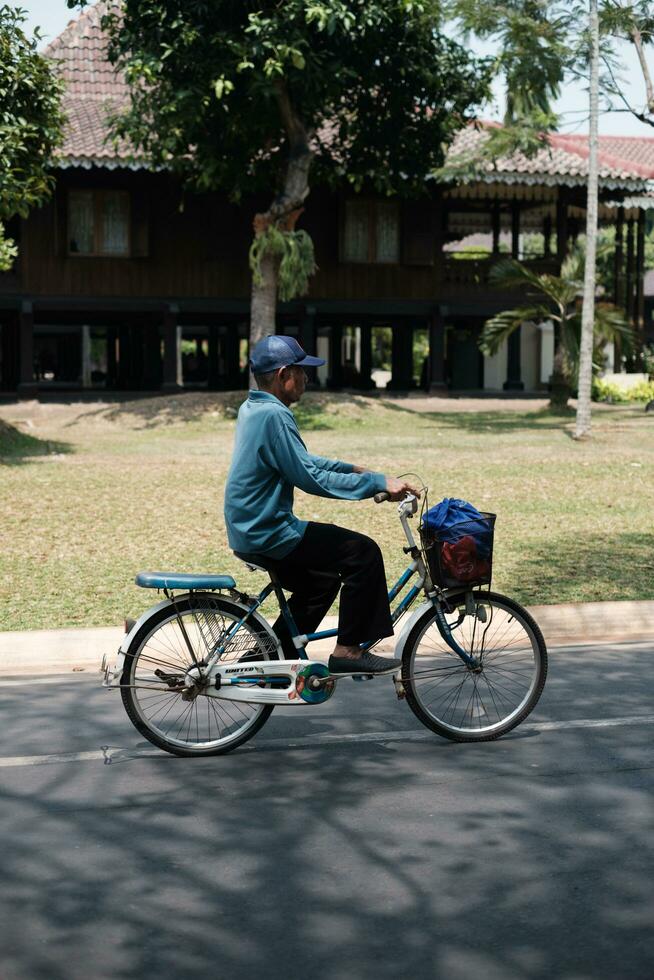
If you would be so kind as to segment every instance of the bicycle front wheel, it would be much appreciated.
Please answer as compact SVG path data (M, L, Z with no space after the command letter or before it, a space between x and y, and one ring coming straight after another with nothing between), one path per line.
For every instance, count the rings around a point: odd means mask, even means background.
M450 601L453 608L446 616L454 639L468 654L476 658L477 665L471 668L447 645L438 627L433 609L427 610L414 627L406 642L402 659L402 678L409 706L422 723L437 733L451 740L464 742L493 740L515 728L527 717L539 700L547 676L547 651L540 629L527 611L514 601L495 593L479 591L472 593L472 603L466 603L464 594Z
M202 692L185 700L184 675L194 663L203 664L219 645L225 646L220 663L235 664L250 660L278 659L276 639L272 631L266 631L255 623L242 625L232 638L226 640L227 634L242 617L242 610L223 596L199 593L176 601L177 612L173 606L167 606L145 624L133 640L126 655L121 682L123 703L130 719L140 733L158 747L178 756L205 756L225 753L244 743L260 729L272 712L273 706L217 699Z

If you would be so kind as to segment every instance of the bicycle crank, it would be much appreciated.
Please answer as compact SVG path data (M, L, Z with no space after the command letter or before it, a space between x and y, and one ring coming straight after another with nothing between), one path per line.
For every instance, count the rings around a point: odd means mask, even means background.
M296 692L303 701L313 704L323 703L333 695L335 688L335 681L329 678L329 671L326 665L321 663L312 663L298 671L296 682Z

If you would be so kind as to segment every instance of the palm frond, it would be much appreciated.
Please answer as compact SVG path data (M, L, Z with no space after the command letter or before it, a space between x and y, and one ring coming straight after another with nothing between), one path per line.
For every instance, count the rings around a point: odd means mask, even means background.
M633 349L634 332L626 320L623 311L611 303L596 305L593 338L593 370L599 372L605 365L605 345L619 339L624 353L629 354ZM582 315L579 309L575 314L565 319L561 326L561 342L567 371L575 383L578 373Z
M536 273L524 264L513 259L503 259L493 266L489 275L489 281L492 285L502 288L523 287L528 286L533 291L550 299L555 307L564 309L574 301L579 291L579 285L576 281L567 281L564 277L546 273Z
M539 275L540 291L549 298L558 307L562 309L567 309L575 300L578 294L578 286L576 282L570 282L562 277L547 273Z
M490 356L495 354L512 333L525 322L532 321L540 322L549 318L550 314L548 309L545 305L528 306L500 312L486 321L479 338L478 345L483 354Z
M489 275L489 282L500 288L508 288L529 285L541 292L540 276L521 263L514 259L501 259L491 269Z
M577 245L568 253L561 266L560 278L574 285L580 292L583 288L583 284L585 264L585 250Z
M626 354L631 353L635 336L634 331L626 319L623 310L613 304L607 303L596 304L594 331L595 335L603 342L611 342L617 339L621 341L622 351Z

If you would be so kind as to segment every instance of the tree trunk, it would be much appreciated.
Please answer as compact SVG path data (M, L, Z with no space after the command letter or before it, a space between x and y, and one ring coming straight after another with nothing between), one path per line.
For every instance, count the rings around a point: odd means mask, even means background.
M589 92L590 112L587 205L586 246L581 335L579 363L577 413L574 437L578 439L589 438L591 428L591 401L593 336L595 313L596 257L598 208L598 145L599 33L597 0L589 0L590 56L590 81Z
M571 393L570 383L567 375L565 371L564 361L565 361L563 349L559 338L556 347L552 373L550 377L550 402L549 407L552 412L563 413L567 411L568 403Z
M265 254L261 260L260 266L263 282L258 284L252 281L250 320L250 350L264 337L275 333L275 322L277 287L278 259L270 254Z
M266 212L255 215L254 226L255 237L261 235L274 223L280 230L291 231L303 208L303 203L309 193L309 172L313 154L310 149L310 134L295 111L285 84L281 81L277 87L277 104L288 141L289 150L283 191L274 200ZM264 337L275 333L275 321L278 281L279 257L265 253L261 258L260 268L263 281L258 284L252 281L250 335L250 349Z

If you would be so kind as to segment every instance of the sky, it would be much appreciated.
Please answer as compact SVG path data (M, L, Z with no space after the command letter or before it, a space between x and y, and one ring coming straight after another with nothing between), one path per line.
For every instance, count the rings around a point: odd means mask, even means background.
M68 9L65 0L10 0L9 6L20 7L28 12L27 25L30 30L38 25L42 30L46 43L63 30L76 12ZM555 107L559 117L559 128L561 132L587 132L588 98L582 83L567 84ZM642 136L654 137L654 127L639 122L630 112L606 112L601 114L599 126L602 135ZM640 107L644 102L644 87L636 55L631 45L624 44L621 54L624 58L625 69L622 74L625 95L633 106ZM485 119L501 119L504 102L501 85L499 81L495 87L493 105L485 107L482 114ZM654 50L649 54L653 74L654 72ZM478 52L489 53L489 48Z

